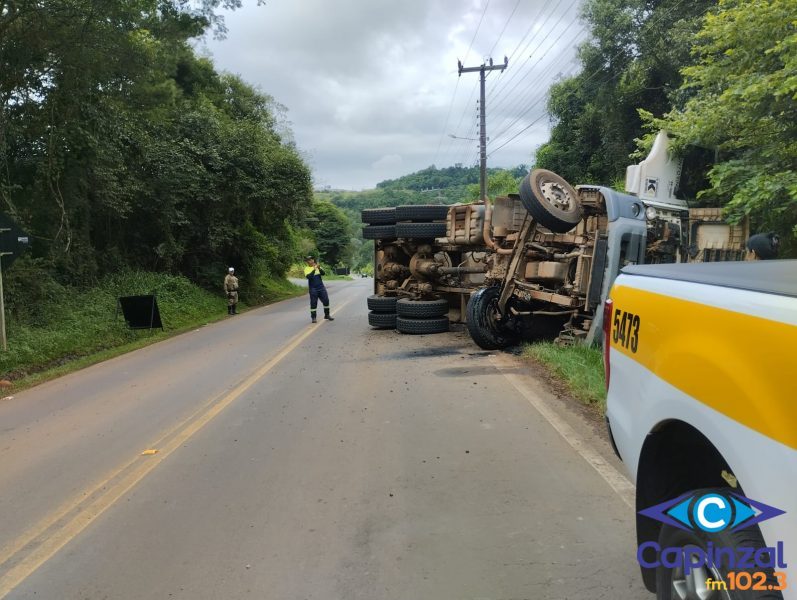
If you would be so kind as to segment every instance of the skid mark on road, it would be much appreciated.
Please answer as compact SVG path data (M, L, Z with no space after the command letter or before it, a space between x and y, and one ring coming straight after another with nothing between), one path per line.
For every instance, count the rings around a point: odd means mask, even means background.
M327 323L323 321L295 336L283 349L230 391L213 398L192 415L174 427L157 441L142 444L142 450L148 448L159 449L156 454L140 455L103 479L99 483L80 493L45 517L0 551L0 600L5 597L128 492L148 474L263 377L309 337ZM340 312L352 300L346 300L332 314Z

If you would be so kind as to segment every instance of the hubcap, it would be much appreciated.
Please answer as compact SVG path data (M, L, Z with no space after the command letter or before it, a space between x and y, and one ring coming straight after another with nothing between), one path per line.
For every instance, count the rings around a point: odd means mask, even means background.
M552 205L558 209L564 211L569 211L573 205L575 207L575 201L564 187L558 183L548 181L550 182L540 183L540 189L544 198Z
M672 584L671 591L673 600L720 600L725 599L730 600L727 590L714 589L721 586L709 586L708 581L723 582L718 572L713 569L708 569L704 566L691 568L688 575L683 567L672 568ZM684 548L684 560L689 563L694 563L693 558L698 554L688 548Z

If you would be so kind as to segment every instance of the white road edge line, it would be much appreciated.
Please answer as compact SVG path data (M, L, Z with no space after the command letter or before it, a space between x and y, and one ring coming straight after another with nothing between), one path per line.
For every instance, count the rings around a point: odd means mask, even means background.
M522 376L509 371L517 366L516 360L500 355L490 355L490 360L503 376L507 379L548 422L573 449L589 464L595 469L598 473L629 507L635 509L635 487L623 474L610 464L585 440L536 393L529 381L530 377Z

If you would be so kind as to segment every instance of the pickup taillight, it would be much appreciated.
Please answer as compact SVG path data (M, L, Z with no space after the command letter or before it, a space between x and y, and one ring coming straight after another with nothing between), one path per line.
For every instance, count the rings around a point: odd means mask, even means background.
M603 321L602 325L603 331L603 357L606 389L609 390L610 374L610 360L609 362L610 352L611 334L612 322L613 302L611 299L607 298L604 304L603 315Z

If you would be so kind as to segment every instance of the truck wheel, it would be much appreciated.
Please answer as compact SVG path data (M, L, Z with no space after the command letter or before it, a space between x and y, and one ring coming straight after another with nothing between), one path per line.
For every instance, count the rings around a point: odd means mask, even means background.
M396 211L394 207L388 208L381 208L363 209L361 212L361 218L362 222L370 225L393 224L396 222Z
M728 564L724 563L718 566L709 567L705 566L691 569L688 575L682 567L668 568L660 565L656 570L657 600L782 600L782 592L772 589L779 584L771 568L729 568ZM690 557L690 550L705 552L710 542L716 547L736 548L740 547L765 548L766 544L757 526L733 532L729 529L715 533L710 533L683 530L664 524L660 532L658 545L662 548L683 548L686 557ZM736 571L738 589L739 574L746 573L750 575L751 587L744 584L747 589L730 590L727 576L729 571ZM720 583L712 588L726 587L725 590L708 588L707 582L709 578ZM703 490L695 494L714 491L721 495L727 495L727 490ZM761 583L760 576L753 577L753 572L763 572L767 579ZM754 590L753 587L769 588L764 590Z
M487 350L501 349L515 344L518 340L518 336L501 325L497 306L501 291L499 287L493 286L479 289L472 294L467 305L467 328L472 339L481 348Z
M373 311L368 314L369 325L379 329L395 329L397 317L396 313L391 313L373 312Z
M375 295L372 295L367 298L367 305L369 310L380 313L396 313L396 304L398 299L395 297L391 297Z
M396 238L396 225L372 225L363 227L363 239L386 240L392 240Z
M449 330L449 321L448 317L423 319L409 318L399 316L396 320L396 328L400 333L415 334L432 334L445 332Z
M433 238L444 237L447 235L447 227L446 223L397 223L395 227L396 236L402 238L435 239Z
M445 205L407 205L396 207L396 221L435 221L447 219L449 206Z
M582 209L576 191L561 177L555 173L542 169L535 169L522 180L519 191L522 204L535 220L544 227L555 233L566 233L575 227L580 221L582 217Z
M411 318L429 318L446 316L449 310L448 301L444 299L415 301L406 299L400 299L396 305L396 311L399 316Z

